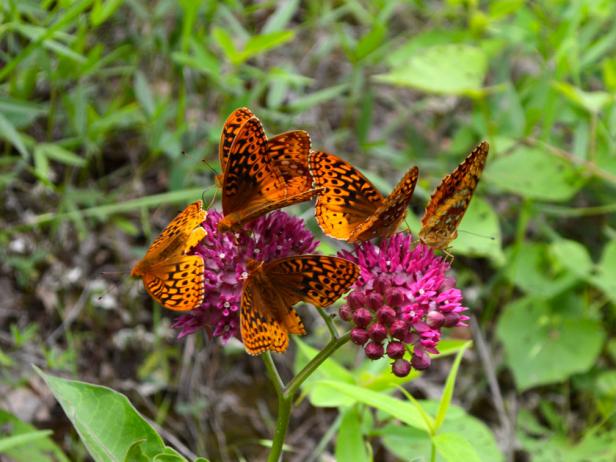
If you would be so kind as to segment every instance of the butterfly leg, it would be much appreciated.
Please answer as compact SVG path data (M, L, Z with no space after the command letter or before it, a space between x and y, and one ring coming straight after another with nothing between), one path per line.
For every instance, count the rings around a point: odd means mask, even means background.
M455 256L447 250L449 247L441 250L444 253L449 264L452 265L455 259Z

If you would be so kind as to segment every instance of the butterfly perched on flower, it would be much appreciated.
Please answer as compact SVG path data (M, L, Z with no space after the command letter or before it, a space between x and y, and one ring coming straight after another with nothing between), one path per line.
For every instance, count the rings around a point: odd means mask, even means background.
M266 263L249 260L248 265L248 275L244 282L241 299L240 316L241 337L247 352L252 355L258 355L265 351L284 352L288 347L290 334L305 335L305 329L301 319L293 307L298 301L304 301L319 307L325 307L331 305L354 284L359 275L359 267L354 263L339 257L312 255L302 255L277 259Z
M173 219L151 245L143 258L131 269L131 276L142 278L145 288L152 298L165 307L172 310L183 311L191 310L199 306L203 302L205 290L204 279L204 263L202 257L189 254L190 250L196 246L207 234L205 230L201 225L206 216L200 200L189 205Z
M490 145L484 141L477 145L466 158L452 173L444 177L439 185L434 191L426 207L424 215L421 221L422 227L418 235L421 242L436 249L445 250L450 242L457 237L457 229L467 209L485 165Z
M418 178L418 167L412 167L404 176L389 196L385 197L376 189L368 179L349 163L329 153L314 150L309 157L309 167L315 184L319 189L317 196L315 216L324 234L353 243L368 240L375 237L386 237L394 233L404 218Z
M219 224L220 231L237 230L244 224L270 211L308 200L313 197L312 181L307 168L307 158L310 147L310 139L307 133L302 131L287 132L268 140L260 122L246 107L235 111L226 122L221 139L219 154L223 175L218 180L222 188L222 203L224 218Z

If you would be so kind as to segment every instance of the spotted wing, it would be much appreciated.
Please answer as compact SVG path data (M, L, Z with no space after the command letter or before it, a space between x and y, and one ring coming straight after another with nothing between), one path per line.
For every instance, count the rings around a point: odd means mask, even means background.
M384 202L382 194L356 169L349 163L329 153L314 150L309 156L309 167L315 186L319 188L315 209L315 216L324 233L335 238L346 240L352 236L355 229L371 217Z
M255 115L246 107L241 107L232 112L227 119L223 127L219 147L219 159L222 173L225 170L231 147L236 137L244 123Z
M417 167L412 167L405 175L390 195L386 198L384 202L370 218L356 228L348 240L350 243L364 241L377 237L387 237L394 233L406 215L407 209L413 194L418 178L419 171Z
M301 319L291 305L285 305L282 298L277 294L273 293L265 287L249 279L243 288L241 301L240 324L241 337L246 351L252 355L257 355L266 351L283 352L287 350L289 342L289 333L304 334L305 330Z
M422 227L419 234L420 240L426 244L438 249L445 249L451 241L457 237L457 228L466 211L484 168L489 149L489 144L483 140L452 173L443 178L440 184L433 193L429 201L422 219Z
M179 311L193 310L202 304L205 292L204 263L202 257L195 255L182 255L177 257L165 260L151 266L148 272L142 275L144 285L149 295L166 308Z
M279 172L287 184L288 191L288 195L294 195L302 193L312 188L312 178L309 171L308 164L308 160L311 144L310 136L306 131L300 130L296 130L283 133L268 140L268 154L274 166Z

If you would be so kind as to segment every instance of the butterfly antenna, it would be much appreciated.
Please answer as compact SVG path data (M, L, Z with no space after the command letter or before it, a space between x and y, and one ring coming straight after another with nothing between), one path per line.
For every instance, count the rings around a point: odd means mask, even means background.
M207 210L209 210L212 206L216 200L218 189L216 188L212 196L206 209ZM207 187L202 193L202 202L206 204L206 193L213 187Z
M216 176L220 173L217 171L212 166L206 159L202 159L202 161L211 172Z
M459 229L458 232L464 233L479 237L485 238L493 241L497 239L493 236L485 235L477 233L470 231Z

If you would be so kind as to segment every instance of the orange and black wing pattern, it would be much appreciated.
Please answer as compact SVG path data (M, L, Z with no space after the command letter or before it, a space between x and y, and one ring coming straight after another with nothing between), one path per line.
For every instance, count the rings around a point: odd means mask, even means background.
M305 334L304 327L293 305L303 300L318 307L325 307L330 305L351 288L359 276L359 267L350 261L337 257L313 255L303 255L283 258L262 264L251 271L243 286L240 320L242 340L248 353L254 355L267 351L284 352L288 346L288 334Z
M489 149L489 144L483 140L452 173L444 177L431 196L422 219L422 225L419 235L420 241L436 249L445 250L450 242L457 237L457 229L467 209L476 188L485 165Z
M202 201L197 201L187 207L171 221L158 238L153 242L143 258L132 268L131 276L142 278L144 286L150 295L163 306L169 309L181 311L191 310L199 306L203 301L205 290L204 261L199 255L187 255L206 235L206 231L201 225L207 213L202 209Z
M392 234L404 218L418 178L418 170L415 166L409 170L391 194L386 198L376 189L368 179L349 163L329 153L314 150L309 157L309 167L315 185L318 189L315 214L318 223L325 234L335 238L345 240L352 243L378 237L386 237Z

